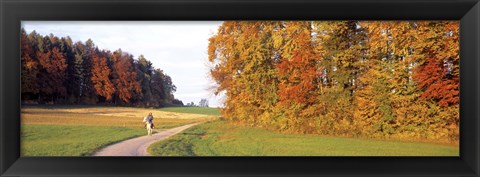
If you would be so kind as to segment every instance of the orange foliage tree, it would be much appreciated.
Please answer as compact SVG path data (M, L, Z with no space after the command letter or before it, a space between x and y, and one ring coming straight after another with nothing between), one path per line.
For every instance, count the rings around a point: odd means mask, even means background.
M110 76L111 71L107 64L107 58L102 53L98 52L93 52L92 55L93 66L92 67L92 76L91 78L96 94L105 98L107 102L108 101L111 101L113 93L115 93L115 88L113 84L109 78Z
M115 83L116 89L115 96L120 100L126 103L130 103L134 99L141 97L141 88L139 82L135 79L137 78L137 74L134 67L133 62L132 56L127 53L122 52L121 50L116 50L118 51L113 52L112 58L113 66L113 82Z
M102 104L148 106L160 107L169 104L178 104L182 102L175 99L173 95L176 89L171 78L160 69L155 69L150 62L142 54L136 61L132 55L119 51L112 53L97 48L91 39L84 42L79 41L74 43L70 37L57 37L53 35L42 36L34 31L28 34L22 28L21 39L21 69L22 99L23 103L80 104Z
M208 51L211 68L210 74L217 84L216 93L223 93L227 96L222 114L227 119L239 123L291 132L351 136L406 139L412 138L446 142L458 142L458 69L458 22L448 21L333 21L329 22L323 21L278 21L274 22L262 21L226 21L219 28L216 34L210 38Z

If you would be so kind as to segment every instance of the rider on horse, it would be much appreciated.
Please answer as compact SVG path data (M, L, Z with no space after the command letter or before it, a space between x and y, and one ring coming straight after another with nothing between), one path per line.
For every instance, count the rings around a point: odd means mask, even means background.
M146 118L145 116L144 122L147 122L151 124L153 126L151 127L153 130L154 126L153 121L153 116L151 112L150 112L148 116ZM145 126L146 128L146 125Z

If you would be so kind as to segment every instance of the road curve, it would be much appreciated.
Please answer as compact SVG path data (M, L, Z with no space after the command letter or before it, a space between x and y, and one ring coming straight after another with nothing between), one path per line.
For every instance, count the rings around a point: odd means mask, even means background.
M150 136L143 136L122 141L108 146L100 150L93 154L93 156L149 156L147 149L152 143L165 139L193 126L202 123L199 122L178 127L161 131Z

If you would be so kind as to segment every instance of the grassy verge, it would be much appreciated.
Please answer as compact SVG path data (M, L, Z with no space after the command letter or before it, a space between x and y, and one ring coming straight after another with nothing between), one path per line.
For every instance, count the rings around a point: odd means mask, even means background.
M459 156L459 151L458 147L443 145L420 143L406 142L386 141L363 139L328 137L313 135L295 135L270 132L266 130L256 128L237 126L220 121L215 121L196 126L190 129L165 141L155 143L148 149L151 154L161 156Z
M78 126L56 125L22 125L21 130L21 156L82 156L89 155L103 147L125 139L136 137L141 135L145 135L145 130L140 128L113 127L97 126Z

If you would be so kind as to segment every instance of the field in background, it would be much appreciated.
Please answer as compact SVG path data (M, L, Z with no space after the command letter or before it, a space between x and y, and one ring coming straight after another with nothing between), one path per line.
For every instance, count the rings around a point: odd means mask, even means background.
M199 107L171 107L167 108L163 108L159 110L169 112L184 113L201 114L206 115L210 115L219 116L220 114L220 110L217 108Z
M227 123L223 121L213 121L189 129L182 133L172 137L167 140L155 143L149 147L148 151L153 155L164 156L459 156L459 149L455 146L410 142L386 141L366 139L330 137L314 135L305 135L285 134L267 131L263 129L239 126Z
M158 109L133 108L123 107L101 107L79 106L23 106L21 114L21 156L78 156L89 155L104 146L127 139L147 134L142 121L144 116L151 112L155 118L154 121L157 129L165 129L201 121L212 120L217 116L162 111Z
M22 124L44 124L67 125L83 125L106 126L119 126L135 128L139 127L143 127L144 124L142 123L143 117L152 112L157 128L169 128L190 123L201 121L212 118L213 116L193 114L182 114L171 112L165 112L158 109L131 108L127 107L71 107L73 108L65 107L22 107L21 118Z

